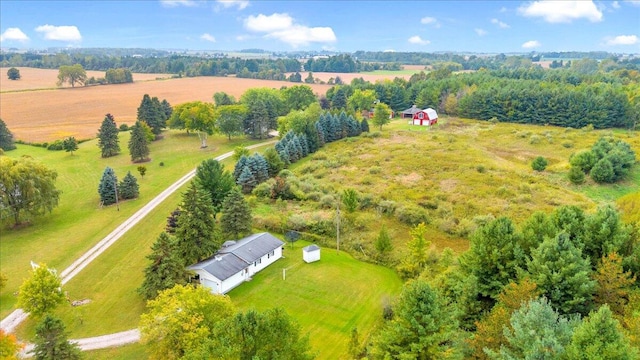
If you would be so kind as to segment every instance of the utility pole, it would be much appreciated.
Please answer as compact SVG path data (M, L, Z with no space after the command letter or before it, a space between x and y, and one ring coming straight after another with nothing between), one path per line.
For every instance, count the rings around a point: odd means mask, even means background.
M340 201L337 202L337 207L336 216L337 216L336 221L336 225L337 243L337 252L339 255L340 247L340 208L339 210Z

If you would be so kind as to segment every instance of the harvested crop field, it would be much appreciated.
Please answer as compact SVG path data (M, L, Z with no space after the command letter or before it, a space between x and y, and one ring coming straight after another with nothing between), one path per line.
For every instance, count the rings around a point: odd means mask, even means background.
M215 92L223 91L238 98L249 88L262 87L276 88L295 85L288 82L264 80L244 79L229 77L197 77L193 78L170 79L113 85L2 93L0 97L0 115L16 138L28 142L46 142L74 135L77 139L94 138L106 113L111 113L118 124L126 123L131 125L135 122L137 109L145 93L166 100L173 105L189 101L212 101L212 97ZM315 93L324 94L330 87L330 85L310 85ZM48 70L57 75L57 70Z
M56 88L58 70L50 69L42 69L22 67L17 67L22 79L13 81L7 79L6 75L9 67L0 67L0 92L21 91L39 89L49 89ZM170 78L173 74L154 74L132 73L135 82L140 81L144 81L155 80L159 78ZM87 71L87 77L101 78L105 77L105 71ZM72 87L65 83L63 87Z

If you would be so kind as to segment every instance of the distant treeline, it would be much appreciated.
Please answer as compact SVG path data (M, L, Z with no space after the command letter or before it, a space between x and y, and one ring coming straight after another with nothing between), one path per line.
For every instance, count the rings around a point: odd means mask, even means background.
M415 105L420 108L432 107L445 114L483 120L536 124L546 124L567 127L580 128L591 124L594 128L631 127L640 114L639 96L640 90L640 72L626 69L605 73L584 74L571 69L559 69L545 70L538 68L511 70L484 70L473 73L455 74L444 68L433 72L416 74L408 81L400 78L373 84L360 78L353 81L350 85L337 86L327 91L327 98L332 103L337 103L338 99L351 96L356 89L375 91L376 97L397 112Z

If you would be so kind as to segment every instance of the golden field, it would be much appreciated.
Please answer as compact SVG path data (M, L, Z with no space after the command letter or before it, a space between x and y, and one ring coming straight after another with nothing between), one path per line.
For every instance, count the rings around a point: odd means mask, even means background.
M232 77L203 77L141 81L139 74L134 74L135 83L71 88L70 87L41 90L4 92L7 87L15 85L5 77L0 83L0 115L17 139L27 142L46 142L71 136L81 139L94 138L106 113L110 113L115 117L117 124L132 124L136 121L137 109L144 94L167 100L172 105L190 101L212 101L213 93L223 91L238 98L249 88L262 87L278 88L295 85L288 82L265 80L243 79ZM21 68L22 79L16 82L32 83L31 88L34 89L52 79L54 87L58 70L31 69ZM315 93L324 94L330 87L330 85L310 85ZM41 80L27 80L30 74L37 74ZM154 80L159 74L147 74Z

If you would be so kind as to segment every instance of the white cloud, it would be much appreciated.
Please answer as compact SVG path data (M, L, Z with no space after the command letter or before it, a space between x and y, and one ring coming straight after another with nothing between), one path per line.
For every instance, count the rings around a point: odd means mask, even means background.
M224 8L238 7L238 10L242 10L249 6L249 1L245 0L216 0L218 4L219 4Z
M491 23L497 25L498 27L504 29L509 28L511 27L507 24L503 22L496 18L492 18L494 19L491 19Z
M539 41L535 40L530 40L532 41L528 41L522 44L522 48L529 49L531 49L536 48L541 46L541 44Z
M620 7L620 5L618 1L613 1L612 6L615 9L619 9Z
M428 40L424 40L419 36L416 35L411 37L408 40L409 43L422 45L426 45L430 44L430 41Z
M266 33L265 37L277 39L290 45L296 47L314 42L321 43L331 43L337 40L335 35L331 27L309 27L295 23L293 18L285 13L275 13L269 16L262 14L255 16L251 15L244 20L244 26L247 30Z
M385 53L393 53L397 51L393 49L392 49L386 49L382 51Z
M46 24L46 25L39 26L34 30L44 34L44 38L48 40L65 41L79 41L83 39L77 27L75 26L55 26Z
M635 6L640 6L640 0L625 0L625 2Z
M523 16L528 17L542 17L546 22L553 23L569 23L574 20L584 18L592 22L597 22L602 21L603 15L596 5L593 1L563 1L541 0L528 3L518 8L518 13Z
M25 34L18 28L7 28L4 33L3 32L0 36L0 42L7 41L14 41L25 42L29 40L29 37Z
M210 33L205 33L200 36L200 39L205 40L211 42L216 42L216 41L215 37L209 34Z
M197 5L196 1L190 0L160 0L162 6L167 7L179 7L177 6L193 7L197 6Z
M423 24L427 25L431 25L437 28L440 28L441 25L440 24L436 18L432 17L423 17L420 22Z
M284 13L275 13L268 16L261 14L257 16L252 15L248 17L244 20L244 24L245 28L251 31L262 32L270 32L274 31L283 30L289 28L293 25L293 20L288 14Z
M499 11L500 13L504 13L508 11L506 7L502 7Z
M613 38L607 40L606 43L608 45L633 45L639 43L639 39L638 36L634 35L620 35Z
M488 34L489 33L485 30L480 28L477 28L473 30L477 33L478 36L484 36Z

